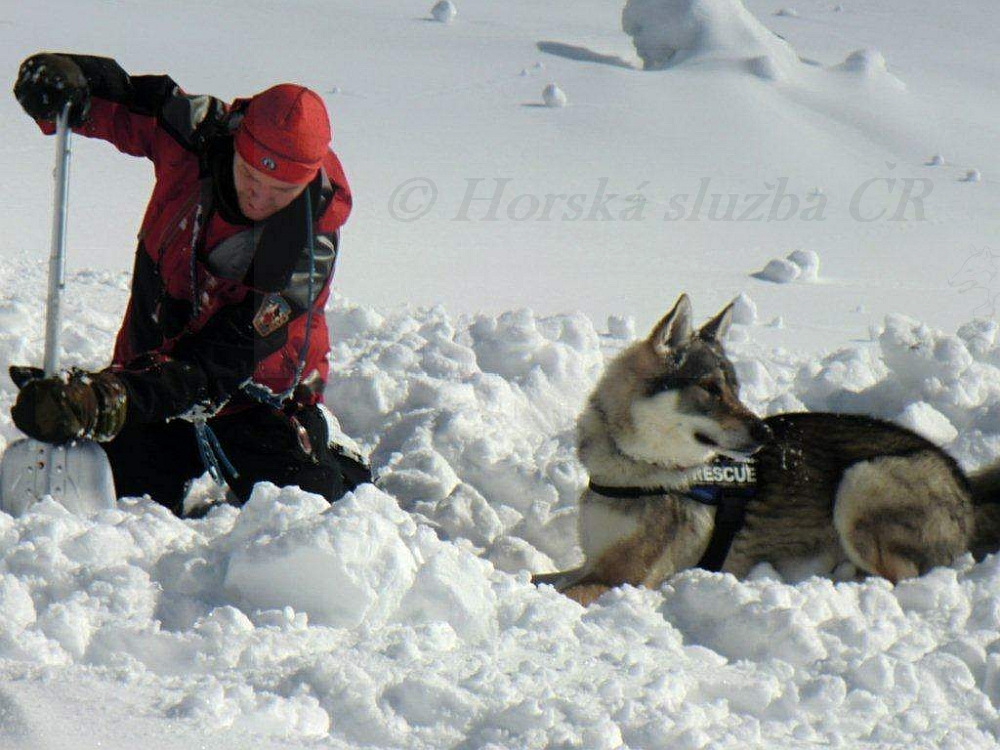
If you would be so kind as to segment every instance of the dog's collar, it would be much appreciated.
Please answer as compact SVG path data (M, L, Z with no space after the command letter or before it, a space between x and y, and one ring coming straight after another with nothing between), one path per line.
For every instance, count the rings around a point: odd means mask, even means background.
M723 502L723 498L730 496L752 495L756 487L756 466L754 460L738 461L726 458L719 458L711 463L678 472L678 484L660 484L652 486L624 486L604 485L593 481L589 483L590 490L601 496L617 499L633 499L666 495L681 496L702 504L716 506Z
M590 481L589 489L596 494L613 499L635 499L646 497L662 496L667 494L684 497L706 505L719 505L724 489L718 485L698 485L683 487L660 486L654 487L625 487L602 485Z

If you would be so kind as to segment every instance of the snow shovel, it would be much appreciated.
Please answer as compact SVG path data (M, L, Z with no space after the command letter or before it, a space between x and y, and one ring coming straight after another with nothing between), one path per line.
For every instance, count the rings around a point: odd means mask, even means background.
M106 454L97 443L89 440L80 440L61 445L54 445L22 437L6 449L0 464L0 510L16 517L45 496L50 496L72 512L86 514L113 507L116 497L112 472ZM46 316L44 375L49 378L59 373L61 315L60 311L62 292L65 285L65 234L67 214L70 150L69 106L57 117L55 184L55 201Z

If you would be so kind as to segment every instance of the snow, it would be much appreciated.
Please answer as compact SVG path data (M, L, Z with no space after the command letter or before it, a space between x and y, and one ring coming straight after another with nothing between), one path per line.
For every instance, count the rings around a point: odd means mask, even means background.
M953 442L958 437L958 431L943 414L925 401L908 404L894 421L901 425L910 429L938 444L945 444Z
M683 573L658 592L630 589L614 592L586 612L547 587L533 588L526 574L576 564L575 500L587 479L573 457L573 421L608 356L630 341L636 326L619 319L602 332L581 314L541 317L525 309L496 316L451 315L444 308L372 310L336 297L327 311L338 363L326 392L344 429L368 449L381 480L329 507L318 495L262 484L244 508L219 507L201 521L181 521L146 499L129 500L89 518L74 515L45 501L17 519L0 514L0 685L19 720L16 746L47 747L65 726L59 712L43 721L30 695L55 696L78 685L113 695L119 685L138 691L131 705L147 722L170 721L182 738L210 733L223 748L249 735L275 742L384 747L498 746L663 747L834 742L944 747L987 746L996 727L999 557L974 565L970 558L894 589L886 582L839 583L813 578L786 584L764 565L746 582L696 571ZM969 467L986 461L998 451L996 417L984 405L1000 402L1000 348L995 321L973 321L953 336L895 315L865 344L840 349L815 364L808 355L765 351L751 336L728 341L742 384L742 398L761 414L798 408L860 410L896 419L946 446ZM100 309L125 302L125 289L104 275L71 275L68 318L93 332L92 348L80 365L94 367L115 331ZM105 747L128 747L149 730L111 702L93 728ZM30 359L41 347L37 321L29 316L5 331ZM16 274L41 284L46 268L24 265ZM0 398L9 404L13 386L5 383ZM0 424L5 436L15 433L5 415Z
M763 269L753 274L753 278L780 284L786 284L797 280L802 281L816 281L819 276L820 259L817 252L810 250L795 250L787 255L784 259L776 258L769 260Z
M698 56L664 71L645 71L622 24L623 5L597 0L460 4L461 15L447 27L426 21L432 2L342 3L333 14L320 0L304 0L274 28L272 7L256 0L232 13L226 0L201 17L197 34L159 5L66 3L57 33L27 5L14 7L5 17L12 40L0 53L4 68L13 71L23 57L41 48L82 49L113 55L135 72L169 72L186 90L241 97L287 78L328 93L337 146L358 197L337 273L344 294L368 306L445 304L454 311L492 313L529 306L544 315L579 310L598 321L615 314L650 321L683 290L717 308L738 294L769 286L746 276L797 247L813 249L823 257L825 283L759 299L762 318L785 317L783 333L757 332L770 344L820 353L841 341L861 338L889 312L920 312L938 327L954 330L969 318L967 301L946 284L968 247L1000 246L991 172L997 170L996 92L986 84L1000 73L990 56L993 4L983 0L916 11L901 0L874 0L836 14L825 2L796 3L799 20L772 16L783 5L747 0L746 9L807 61L772 65L777 77L766 81L750 73L753 58L768 54L749 46L699 48ZM118 156L107 144L76 140L71 181L70 268L127 270L152 174L142 161ZM52 149L8 96L0 107L14 149L5 156L21 187L5 204L8 231L0 237L0 257L44 259L49 240ZM401 184L420 176L437 187L435 204L414 223L397 221L389 199ZM891 73L911 86L904 92L855 74L831 70L856 49L881 49ZM907 180L934 180L921 222L908 203L905 220L894 220ZM236 38L267 45L268 55L235 67L222 46L197 40ZM509 217L508 208L550 195L568 197L524 222ZM556 113L534 105L550 80L567 92L573 105ZM827 200L820 218L806 212L818 184ZM498 179L507 179L494 220L488 217ZM642 215L624 214L634 193L646 199ZM480 179L466 220L458 217L474 179ZM925 162L937 152L947 155L950 167L931 169ZM960 180L973 167L987 178L973 186ZM982 46L967 44L969 29L985 35ZM388 110L407 125L386 129ZM771 218L783 176L786 198ZM579 213L565 207L574 195L582 196ZM741 196L729 215L729 194ZM799 207L785 220L794 194ZM709 181L696 214L702 180ZM848 315L863 301L866 314ZM767 198L751 212L757 193Z
M544 88L542 96L546 107L557 108L565 107L567 103L567 97L564 91L555 83L550 83Z
M906 88L903 83L889 74L887 63L882 53L875 49L859 49L849 54L845 60L833 69L854 74L866 78L887 80L899 88Z
M789 283L799 278L802 272L801 266L787 259L770 259L763 269L754 274L755 278L781 284Z
M818 279L819 275L820 259L817 252L810 250L795 250L787 256L787 259L798 266L800 270L799 279L806 281L814 281Z
M753 325L757 320L757 308L756 304L749 295L744 292L739 294L734 301L732 316L732 322L736 324L745 325Z
M370 455L381 480L332 506L294 488L261 485L243 510L220 506L200 521L181 521L142 497L86 518L44 502L17 519L0 514L0 748L411 748L994 747L1000 734L1000 558L965 559L894 588L883 581L784 580L763 565L747 580L688 570L657 591L622 588L584 610L527 575L577 565L576 499L587 478L574 454L574 420L609 356L649 329L682 290L690 293L700 320L738 298L726 347L734 359L744 400L760 415L802 409L862 412L901 422L944 447L970 470L1000 456L1000 339L995 307L996 189L998 121L995 6L988 0L921 6L898 0L832 6L824 0L799 0L793 10L767 0L463 1L461 22L438 26L424 1L289 3L276 24L273 3L218 0L193 25L166 5L88 2L40 10L26 3L4 10L0 58L8 71L37 49L71 49L114 56L133 72L169 71L186 90L240 97L287 78L328 93L336 141L357 196L327 317L335 341L327 397L342 430ZM152 178L148 167L98 143L74 140L63 363L90 369L106 364L124 306L134 237ZM0 366L40 362L53 149L8 97L0 103L9 148L0 273ZM415 178L430 180L438 199L417 222L397 221L389 201L398 187ZM14 385L0 381L0 448L19 437L8 417ZM573 105L555 113L539 106L539 93L550 80L572 94ZM753 275L773 262L796 281L779 285ZM268 52L234 61L228 39ZM202 502L219 491L203 477L187 499Z
M659 593L625 588L586 612L547 588L535 589L524 577L500 573L465 545L440 539L377 489L365 488L324 513L318 498L262 485L242 514L223 508L202 522L182 522L141 500L89 520L71 516L54 504L45 502L5 528L1 653L25 675L9 683L8 704L23 716L17 740L41 743L54 731L34 716L35 673L88 682L100 677L160 697L142 713L163 715L182 736L197 729L224 742L243 733L303 743L325 740L330 746L441 747L464 741L469 746L677 747L755 743L789 745L837 740L933 747L986 747L994 722L997 563L961 564L894 588L884 582L840 583L814 578L790 587L763 572L747 583L698 571L680 575ZM101 739L115 748L132 746L134 726L98 727ZM270 601L281 586L294 604ZM286 552L315 555L292 561Z
M622 13L622 30L631 37L646 70L655 70L679 65L689 61L709 59L733 59L766 57L780 66L790 66L797 63L797 56L790 46L768 29L738 0L628 0Z
M457 15L457 8L451 0L440 0L431 8L431 15L435 21L442 23L451 23Z

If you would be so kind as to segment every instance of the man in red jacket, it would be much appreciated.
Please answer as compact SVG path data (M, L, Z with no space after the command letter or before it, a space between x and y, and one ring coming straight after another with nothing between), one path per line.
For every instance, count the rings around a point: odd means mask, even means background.
M284 83L228 105L213 97L186 95L168 76L130 76L112 59L84 55L40 53L23 62L13 91L24 109L49 134L56 116L68 104L73 132L109 141L122 152L152 160L157 180L139 232L130 297L110 367L98 373L71 372L45 380L35 369L11 367L11 376L21 389L11 413L18 427L35 439L56 443L84 437L101 441L109 457L119 496L147 495L181 515L188 483L207 469L220 481L226 480L237 502L245 502L257 481L296 485L334 500L360 482L371 480L366 468L330 445L328 422L320 404L328 372L329 338L324 313L339 244L339 230L351 210L351 193L338 158L330 149L331 131L325 105L317 94L301 86Z

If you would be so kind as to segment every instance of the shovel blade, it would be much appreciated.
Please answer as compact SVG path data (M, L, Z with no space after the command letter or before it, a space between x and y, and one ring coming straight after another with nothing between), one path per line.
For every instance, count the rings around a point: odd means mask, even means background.
M32 505L48 495L71 511L83 515L114 507L116 496L112 472L107 456L97 443L87 440L76 441L63 445L53 445L30 439L20 439L11 444L4 453L0 466L0 510L14 516L20 515Z

